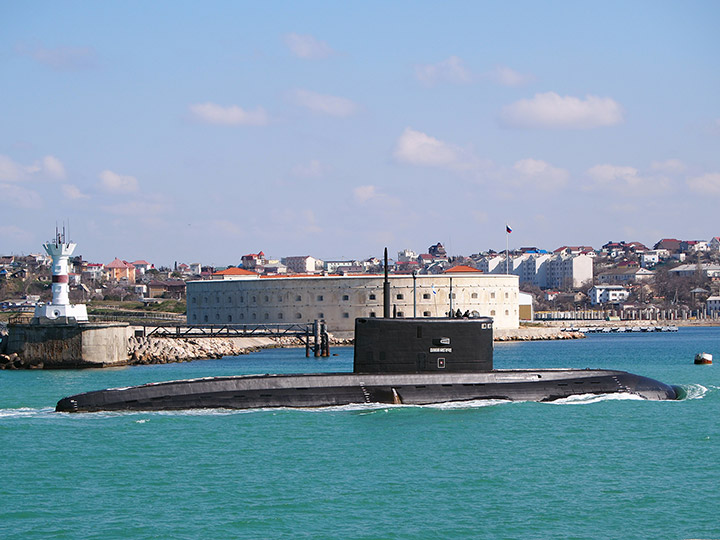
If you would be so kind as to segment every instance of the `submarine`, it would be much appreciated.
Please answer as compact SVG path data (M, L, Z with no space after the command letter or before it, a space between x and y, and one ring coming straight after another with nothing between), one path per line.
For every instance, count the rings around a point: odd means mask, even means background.
M332 373L281 375L253 375L213 377L153 383L130 387L92 391L63 398L57 403L56 412L134 411L159 411L204 408L246 409L255 408L306 408L378 403L419 405L480 400L552 401L577 395L627 393L649 400L671 400L683 398L683 389L624 371L597 369L495 369L493 365L493 319L488 317L466 318L390 318L386 249L383 318L357 318L355 324L354 368L352 373Z

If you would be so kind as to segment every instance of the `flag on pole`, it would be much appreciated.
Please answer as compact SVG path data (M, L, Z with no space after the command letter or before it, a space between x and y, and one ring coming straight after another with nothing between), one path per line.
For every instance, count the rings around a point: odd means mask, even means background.
M512 228L508 225L506 223L506 232L508 233L512 233Z

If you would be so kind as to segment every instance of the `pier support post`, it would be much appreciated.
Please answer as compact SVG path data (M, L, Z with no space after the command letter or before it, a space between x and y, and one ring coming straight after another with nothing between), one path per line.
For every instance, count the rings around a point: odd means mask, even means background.
M314 320L313 326L313 330L314 342L313 347L314 357L320 357L321 353L320 348L320 327L319 320Z

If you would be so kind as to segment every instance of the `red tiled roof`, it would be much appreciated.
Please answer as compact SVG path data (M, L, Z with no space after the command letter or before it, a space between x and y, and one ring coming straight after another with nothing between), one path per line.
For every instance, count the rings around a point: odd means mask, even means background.
M466 273L470 272L475 273L482 273L482 271L472 267L465 265L460 265L449 268L442 273Z
M117 258L115 258L112 262L107 265L105 265L105 268L118 268L122 269L131 268L135 268L130 264Z
M213 273L213 275L229 276L238 275L259 275L256 273L242 268L238 268L232 267L234 268L229 268L224 270Z
M150 265L150 263L144 260L136 260L138 261L134 261L130 264L137 265Z

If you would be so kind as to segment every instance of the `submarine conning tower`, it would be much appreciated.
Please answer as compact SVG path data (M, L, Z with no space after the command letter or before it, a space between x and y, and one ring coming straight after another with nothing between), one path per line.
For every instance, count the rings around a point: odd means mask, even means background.
M491 371L493 367L493 319L488 317L462 319L428 318L387 319L383 318L357 318L355 324L354 373L398 373L449 372L462 373Z
M384 248L384 279L383 294L384 318L358 318L355 322L354 373L449 373L485 372L493 370L493 319L489 317L463 318L390 318L390 288L388 276L388 250Z

